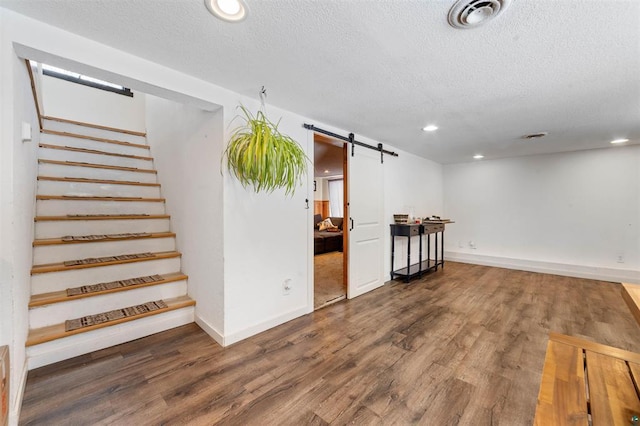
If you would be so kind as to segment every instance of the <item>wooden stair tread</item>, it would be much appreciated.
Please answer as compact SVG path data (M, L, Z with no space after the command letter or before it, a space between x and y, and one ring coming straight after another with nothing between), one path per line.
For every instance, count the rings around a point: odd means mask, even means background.
M117 180L97 179L81 178L65 177L42 176L37 177L38 180L49 181L70 182L85 183L108 184L121 185L142 186L155 187L160 187L160 183L151 183L131 181L121 181Z
M36 195L36 200L61 200L84 201L128 201L133 202L137 201L142 202L165 202L165 198L154 198L132 197L115 197L93 196L80 196L58 195Z
M151 286L159 285L172 282L188 279L188 276L180 272L174 272L176 273L161 274L162 280L148 283L138 284L134 286L123 287L90 293L68 296L65 290L54 292L32 295L29 304L29 308L32 308L42 306L96 296Z
M124 318L71 331L65 331L65 323L30 330L27 340L26 346L31 346L90 331L119 324L154 315L195 305L195 301L187 296L183 296L164 300L168 307L158 310Z
M56 117L43 115L42 119L77 125L87 127L116 132L137 136L146 137L146 133L144 132L135 131L124 129L106 126L78 121Z
M100 216L96 215L60 216L36 216L34 220L35 222L44 221L62 221L85 220L114 220L147 219L170 219L170 215L163 214L159 215L108 215Z
M171 258L180 257L182 253L175 251L169 251L167 252L158 252L152 253L154 257L149 257L129 259L114 260L96 263L75 265L66 266L63 262L59 262L48 264L33 265L31 271L31 275L43 273L66 271L72 270L106 266L129 263Z
M111 156L123 158L135 159L147 161L153 161L153 157L140 156L129 154L123 154L84 148L56 145L40 143L39 146L40 148L49 149L78 152L93 154Z
M147 239L160 238L175 237L176 234L172 232L161 232L157 233L147 233L143 235L134 235L118 238L110 238L107 233L107 238L103 239L87 240L64 240L61 238L37 239L33 241L33 246L41 246L65 244L77 244L90 243L113 242L125 241L141 239Z
M69 132L57 131L53 130L43 129L40 131L45 134L48 134L65 137L70 137L80 139L90 140L98 142L107 143L138 148L147 149L151 149L148 145L129 142L112 139L104 138L73 133Z
M127 171L145 173L157 174L157 171L153 169L143 169L131 167L114 166L110 165L90 163L83 162L63 161L55 160L39 159L38 161L39 163L52 164L67 166L85 167L94 168L99 168L115 170Z

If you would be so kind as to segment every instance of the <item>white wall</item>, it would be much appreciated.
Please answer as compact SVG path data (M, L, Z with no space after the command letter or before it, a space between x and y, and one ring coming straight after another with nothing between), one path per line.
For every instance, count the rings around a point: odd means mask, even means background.
M437 215L442 216L443 210L443 194L442 165L405 152L395 150L400 156L396 158L385 156L384 164L385 194L385 218L389 224L394 223L393 214L408 214L418 217ZM395 254L396 260L395 269L406 266L407 238L396 238ZM390 261L391 251L391 243L390 228L386 228L385 259L385 277L390 277L391 265ZM418 238L411 238L412 244L411 248L413 263L417 262L418 250ZM422 258L426 259L426 251Z
M306 183L293 197L286 197L281 190L270 194L256 194L240 185L225 172L223 179L224 253L224 327L225 343L232 342L311 311L313 307L310 292L313 248L311 234L313 209L306 209L305 199L313 199L312 174ZM195 103L222 105L226 141L233 128L228 125L236 114L236 107L241 103L254 112L259 106L256 86L256 99L245 97L195 78L11 12L3 10L7 26L7 33L19 52L40 61L63 67L70 63L79 71L107 80L116 81L109 76L116 75L118 81L134 90L156 95L158 90L164 98L183 98ZM269 105L269 114L275 120L282 118L279 129L300 142L310 157L313 147L313 134L302 127L304 122L310 122L339 133L349 133ZM293 289L289 295L282 295L282 285L285 279L292 279ZM375 145L376 141L358 138ZM209 302L197 300L198 305Z
M398 158L385 157L385 216L391 224L393 213L406 212L412 206L414 215L445 214L458 222L447 228L449 256L471 253L457 248L457 241L475 240L478 248L472 253L498 259L514 258L538 262L559 261L569 264L616 269L615 252L625 250L625 268L638 270L638 148L625 148L600 155L594 152L448 166L444 168L445 203L443 199L442 166L401 151ZM306 209L305 199L313 199L313 174L293 197L286 197L282 191L262 195L243 188L225 172L221 182L223 239L210 246L211 227L190 246L184 239L179 241L182 250L201 250L212 256L211 269L216 274L223 273L224 287L205 288L205 282L198 280L193 289L201 315L211 319L212 329L221 325L226 345L313 310L311 289L313 241L310 234L313 209ZM118 76L117 82L145 92L222 106L222 124L225 142L231 131L229 124L240 102L253 111L260 107L257 99L246 97L179 72L2 9L2 148L2 263L2 337L23 333L26 309L20 305L17 312L6 314L4 296L8 293L17 305L22 303L30 260L22 243L13 242L13 235L30 236L26 224L34 215L25 211L27 198L32 202L34 181L29 168L17 170L26 155L13 136L18 122L11 111L21 95L14 93L13 47L59 67L65 62L100 71L95 77ZM176 149L165 142L152 142L157 150L162 183L172 214L189 216L191 212L175 203L177 188L173 179L204 177L211 179L204 186L187 188L194 197L211 190L206 207L213 216L220 213L209 201L219 199L216 164L207 160L220 157L222 148L205 145L203 129L177 127L194 149L204 148L207 156L197 160L187 176L177 177L162 164ZM314 136L301 125L306 121L340 134L348 132L269 105L269 115L274 122L283 117L279 129L299 141L311 158ZM192 236L195 228L182 222L176 230L182 238ZM184 108L185 123L206 123ZM281 293L284 279L292 279L293 289L288 296ZM387 229L385 258L389 259L390 236ZM220 243L223 248L223 268L218 264ZM24 355L17 352L14 362L23 365ZM376 145L377 141L358 136L358 140ZM189 261L185 253L185 267L195 271ZM223 295L224 317L218 310ZM13 205L14 197L22 206ZM178 160L185 168L185 158Z
M640 283L640 146L630 146L596 150L450 165L444 167L445 214L457 222L447 228L446 250L449 258L516 268L615 281L624 280ZM617 256L624 256L624 263L617 263ZM476 243L476 249L469 248L469 241Z
M220 172L220 162L224 135L222 111L210 112L153 96L146 95L147 138L166 202L167 213L171 215L172 230L177 233L177 248L182 254L182 271L189 276L188 285L189 295L198 302L196 306L196 321L221 343L224 329L224 314L223 237L222 176Z
M242 187L225 172L223 179L224 199L223 203L224 229L224 334L229 336L228 343L263 330L310 311L313 306L308 296L312 243L310 233L313 209L306 209L305 199L312 199L312 180L308 181L293 197L286 197L280 190L270 194L256 194ZM121 82L133 90L202 106L222 105L226 141L233 128L228 123L236 116L236 107L241 103L254 112L259 106L256 86L256 99L248 98L187 75L6 10L1 10L8 43L13 42L16 51L35 60L62 67L72 64L74 69L102 79ZM301 126L307 119L269 105L269 114L276 119L282 117L279 129L288 133L302 144L308 155L313 147L307 139L310 132ZM290 295L282 295L282 281L291 278L294 288ZM198 305L212 302L208 300L197 300Z
M145 104L144 95L138 92L133 92L135 96L131 97L70 82L60 79L44 75L42 79L43 115L71 119L84 122L128 130L145 132ZM69 102L70 99L82 101Z
M16 424L21 402L21 391L26 377L25 344L28 331L28 312L27 308L30 292L30 270L32 262L32 246L34 226L36 175L37 164L36 151L39 140L39 129L27 69L24 61L18 59L11 47L6 33L4 15L0 23L1 30L0 45L1 58L0 79L2 91L0 98L0 201L0 345L9 345L11 361L10 396L10 424ZM31 123L33 139L31 142L22 142L20 129L23 122Z
M224 343L229 344L311 311L313 307L312 281L313 269L312 208L307 209L305 199L313 200L313 178L311 164L307 181L292 197L286 197L282 191L266 194L256 194L242 187L225 171L222 179L223 201L223 240L224 308L223 329ZM3 29L19 53L37 60L63 67L73 63L74 69L102 79L120 82L134 90L170 99L182 100L191 105L222 105L224 137L225 142L236 123L229 128L229 122L236 116L236 107L241 103L254 112L259 106L257 85L255 98L248 98L165 67L3 9ZM385 210L390 222L393 213L409 204L432 212L441 206L441 184L437 176L439 167L430 162L401 152L401 157L385 159L385 190L390 191ZM304 122L311 123L334 132L344 134L349 132L269 105L269 115L275 121L282 118L279 129L301 143L308 156L313 157L313 134L302 127ZM212 329L220 324L218 308L220 289L215 287L202 293L194 289L199 311L212 318ZM170 175L161 159L171 155L174 148L162 143L152 142L159 151L160 178L172 213L182 214L169 192L176 192ZM194 162L194 170L189 170L191 176L209 176L211 188L189 188L193 195L212 189L211 200L216 199L214 174L218 167L205 159ZM187 250L201 249L206 253L212 253L215 259L218 246L209 246L206 232L204 237L198 236L190 249L185 240L178 243ZM194 147L201 144L202 133L187 133L187 138L193 137ZM284 295L282 289L285 279L290 279L293 288L290 294ZM176 229L179 235L191 235L190 225L183 223L185 230ZM379 142L358 135L358 140L375 145ZM215 263L209 263L215 275L220 272ZM188 257L185 253L185 268L190 268ZM222 146L217 154L207 151L213 157L221 155ZM425 191L425 181L434 184Z
M313 254L312 240L310 234L312 228L313 204L307 209L305 199L313 200L313 181L312 168L310 163L307 183L291 197L285 196L282 189L270 194L256 194L250 189L245 189L226 171L224 200L225 218L225 343L231 343L309 312L313 309L310 281L310 265ZM269 106L269 113L274 120L282 119L278 129L300 143L309 157L313 152L312 134L303 128L304 118ZM289 279L292 287L290 294L283 294L283 283ZM230 105L225 111L225 121L235 114L234 108ZM231 116L227 116L227 111L231 112Z

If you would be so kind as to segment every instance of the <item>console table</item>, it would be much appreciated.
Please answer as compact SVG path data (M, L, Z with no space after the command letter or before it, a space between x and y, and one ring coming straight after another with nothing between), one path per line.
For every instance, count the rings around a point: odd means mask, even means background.
M391 250L391 279L398 277L403 277L407 283L414 277L419 276L431 270L436 270L440 267L444 267L444 236L445 224L454 222L450 221L429 221L422 224L391 224L391 239L392 243ZM396 237L407 237L407 260L406 267L394 270L395 264L395 241ZM418 262L411 264L411 238L416 236L419 240L419 246ZM435 250L435 255L433 261L430 257L432 236L434 236ZM426 237L426 259L423 260L423 237Z

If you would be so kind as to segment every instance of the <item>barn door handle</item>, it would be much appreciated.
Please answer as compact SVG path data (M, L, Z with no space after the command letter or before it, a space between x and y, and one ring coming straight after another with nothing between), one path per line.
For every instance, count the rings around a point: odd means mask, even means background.
M352 231L354 227L354 223L353 218L350 217L349 219L350 221L350 226L349 231Z
M309 205L309 199L305 199L306 206L305 209L309 209L310 208Z

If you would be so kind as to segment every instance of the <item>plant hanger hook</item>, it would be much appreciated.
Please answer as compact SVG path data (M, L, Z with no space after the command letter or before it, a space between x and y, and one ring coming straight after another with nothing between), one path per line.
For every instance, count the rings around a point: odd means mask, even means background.
M259 93L261 104L262 111L266 113L266 102L265 102L267 95L266 90L264 86L263 85Z

